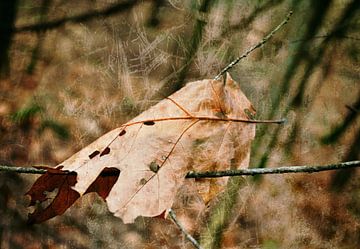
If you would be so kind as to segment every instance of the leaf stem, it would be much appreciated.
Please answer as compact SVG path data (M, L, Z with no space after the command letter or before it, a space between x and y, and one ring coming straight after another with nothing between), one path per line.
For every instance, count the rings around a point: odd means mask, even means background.
M150 119L136 121L125 124L120 127L126 127L138 124L144 123L157 122L167 121L186 120L194 120L209 121L228 122L232 122L253 123L257 123L262 124L260 123L267 124L281 124L287 121L285 120L287 119L271 120L255 120L251 119L231 118L222 118L206 116L179 116L175 117L169 117Z

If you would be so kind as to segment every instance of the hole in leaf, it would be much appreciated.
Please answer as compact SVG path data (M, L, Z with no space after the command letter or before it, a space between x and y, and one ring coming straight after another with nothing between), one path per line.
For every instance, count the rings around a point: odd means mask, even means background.
M98 155L99 154L101 153L97 150L95 151L89 155L90 160L91 159Z
M101 152L100 157L101 157L110 153L110 149L111 148L107 147Z
M155 124L155 122L153 121L146 121L142 123L145 125L150 126L151 126Z
M105 200L108 195L110 192L113 186L116 182L120 174L120 170L112 167L110 168L105 167L103 170L93 183L91 184L85 193L85 194L93 192L95 192Z

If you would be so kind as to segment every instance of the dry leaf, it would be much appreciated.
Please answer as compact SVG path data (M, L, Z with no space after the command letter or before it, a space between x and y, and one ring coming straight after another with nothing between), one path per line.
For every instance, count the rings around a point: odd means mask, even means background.
M51 191L58 187L58 194L45 215L40 210L30 215L32 222L39 222L62 213L80 196L90 192L98 192L106 201L110 211L127 223L133 222L136 217L141 216L153 217L161 215L172 206L177 190L185 181L184 177L189 170L203 171L208 170L223 170L232 168L247 167L249 162L250 145L255 135L255 124L238 121L249 119L245 113L246 109L254 113L254 109L237 84L227 74L226 81L204 80L189 83L182 89L165 99L127 123L116 129L109 132L59 165L57 170L72 172L73 175L60 175L52 176L51 172L39 178L30 191L31 206L37 201L44 202L43 191ZM197 180L199 192L206 202L223 189L226 178L223 179ZM71 197L69 202L65 204L58 204L68 193ZM105 181L109 183L103 189L99 189ZM108 168L108 175L104 174L104 168ZM50 178L57 178L56 181L50 182ZM56 205L62 205L59 209Z

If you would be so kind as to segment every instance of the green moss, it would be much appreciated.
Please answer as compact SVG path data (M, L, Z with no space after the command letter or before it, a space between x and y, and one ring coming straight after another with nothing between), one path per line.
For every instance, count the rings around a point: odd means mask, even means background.
M42 122L38 131L39 131L40 135L45 129L49 129L57 135L59 139L63 139L65 140L69 139L70 135L70 134L67 127L62 124L61 124L54 120L50 120L49 119L42 121Z
M261 248L264 249L275 249L279 248L279 246L277 242L273 240L268 240L264 241L264 242Z

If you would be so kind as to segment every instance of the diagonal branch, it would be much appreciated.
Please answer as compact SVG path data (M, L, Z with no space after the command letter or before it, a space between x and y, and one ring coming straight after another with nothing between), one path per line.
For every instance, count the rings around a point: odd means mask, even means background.
M168 211L171 218L177 226L189 241L193 244L195 248L199 249L203 249L202 248L199 244L185 229L182 224L178 221L176 216L173 210L170 208Z
M345 118L343 122L334 128L332 132L323 137L321 140L324 144L330 144L336 142L345 132L348 128L356 119L360 112L356 111L360 108L360 93L356 102L353 106L347 106L351 111Z
M260 47L264 45L272 36L288 22L293 12L291 11L290 11L284 20L274 29L267 35L257 44L250 48L244 53L229 64L223 69L222 69L220 73L214 77L214 80L218 80L224 74L234 66L242 59L248 56L251 52Z

